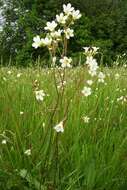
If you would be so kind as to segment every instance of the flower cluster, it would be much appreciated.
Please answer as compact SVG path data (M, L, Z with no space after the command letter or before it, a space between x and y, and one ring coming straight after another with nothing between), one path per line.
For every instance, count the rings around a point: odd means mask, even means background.
M89 87L87 87L85 86L82 91L82 94L87 97L88 96L90 96L92 92L91 88Z
M74 30L71 28L70 28L74 23L77 20L81 17L80 11L79 10L75 10L69 2L66 6L64 3L63 8L63 12L62 12L58 15L56 15L56 17L53 21L49 22L47 22L45 27L44 28L45 32L46 30L46 34L45 38L41 38L40 36L37 36L33 38L33 42L32 46L36 49L40 47L44 47L44 46L48 47L49 50L51 55L52 55L52 61L53 67L55 64L53 63L56 63L56 53L58 46L59 48L60 42L64 45L64 49L67 49L67 47L65 47L65 41L69 40L70 38L74 37ZM67 67L71 67L70 63L72 62L71 58L66 57L66 51L62 51L65 52L61 54L61 58L60 61L61 65L63 68ZM55 56L55 61L54 59Z
M71 67L72 58L71 60L71 58L67 58L65 55L61 60L60 58L61 67L66 68L67 67Z
M104 83L105 75L103 72L97 72L99 71L99 67L97 61L94 57L98 52L98 49L100 48L96 47L84 47L83 49L85 50L84 54L86 55L86 64L88 67L88 73L89 73L91 77L93 77L97 76L98 78L98 82L103 83ZM93 80L88 80L87 83L88 86L89 84L88 88L86 85L82 91L82 94L87 97L88 96L90 96L92 92L91 87L89 87L93 84Z
M54 125L54 129L58 134L59 132L63 133L64 132L63 121L60 122L60 123L55 126Z
M39 91L35 91L35 94L37 101L43 101L43 100L45 96L45 94L43 90L37 90Z
M84 54L86 55L86 64L87 64L89 69L89 73L92 77L97 75L98 66L97 61L93 56L96 55L99 48L95 47L84 47L83 49L85 50Z
M82 48L86 51L85 52L84 54L89 57L92 57L98 53L98 49L100 48L97 47L84 47Z
M127 103L127 96L122 96L118 98L117 97L117 102L121 102L121 104Z
M85 123L89 123L90 118L87 116L83 116L82 118L84 122Z
M98 77L98 82L104 83L105 75L103 72L99 72Z
M117 72L115 75L115 79L117 80L121 77L120 76Z
M24 153L26 156L30 156L31 154L31 149L28 149L24 151Z

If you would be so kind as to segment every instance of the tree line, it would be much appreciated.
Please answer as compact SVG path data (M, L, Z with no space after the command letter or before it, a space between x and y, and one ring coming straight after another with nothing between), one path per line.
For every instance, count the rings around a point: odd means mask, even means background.
M81 19L77 23L74 27L75 31L75 38L70 41L69 48L70 49L69 54L77 60L81 54L83 46L95 46L100 47L101 51L101 56L103 56L103 63L110 64L115 59L117 55L122 54L127 52L127 1L125 0L69 0L71 1L63 0L3 0L0 1L0 6L4 20L3 29L0 33L0 54L2 62L5 64L11 59L14 64L27 65L32 62L33 64L38 58L41 60L48 60L48 55L46 50L42 48L35 51L31 44L34 36L38 34L44 35L44 27L47 21L54 19L56 14L59 14L63 4L67 4L69 2L75 7L81 11L82 15Z

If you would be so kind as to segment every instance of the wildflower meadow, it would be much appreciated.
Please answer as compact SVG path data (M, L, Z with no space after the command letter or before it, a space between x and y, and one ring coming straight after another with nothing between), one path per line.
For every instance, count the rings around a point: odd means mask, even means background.
M75 38L75 26L81 19L82 13L71 5L71 3L63 4L62 11L54 17L52 21L47 21L43 30L43 35L41 32L36 34L33 38L31 45L34 51L38 51L45 50L48 54L47 67L43 66L38 59L34 65L31 64L27 67L18 67L9 65L5 67L1 63L0 70L0 190L127 190L127 73L126 54L117 58L110 67L103 64L100 55L102 56L101 47L94 46L86 46L82 45L81 56L77 60L77 66L69 53L69 42Z

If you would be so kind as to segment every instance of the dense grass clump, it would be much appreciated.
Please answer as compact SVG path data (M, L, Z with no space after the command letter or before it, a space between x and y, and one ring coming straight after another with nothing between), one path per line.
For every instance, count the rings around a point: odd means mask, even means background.
M0 142L1 146L0 151L0 190L90 190L127 190L127 84L127 70L124 68L111 69L101 68L106 75L105 83L99 83L95 76L92 88L92 94L87 97L83 96L81 92L89 77L85 68L68 69L64 78L64 84L60 84L60 80L59 69L55 69L56 75L54 80L54 70L35 68L24 69L8 68L0 68ZM43 90L45 94L43 101L37 101L35 94L35 90ZM61 121L63 121L64 129L64 133L57 133L53 127Z

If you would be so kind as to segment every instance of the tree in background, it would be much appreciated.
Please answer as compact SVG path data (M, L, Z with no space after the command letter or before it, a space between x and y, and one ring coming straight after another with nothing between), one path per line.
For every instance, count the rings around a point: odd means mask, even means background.
M8 62L10 57L18 64L25 65L33 60L33 63L40 56L44 60L48 58L48 56L45 50L39 49L36 51L31 47L33 36L41 33L43 37L45 31L43 29L47 20L52 20L55 16L62 8L62 4L70 2L75 7L81 11L82 17L75 29L75 39L71 40L69 45L73 51L68 52L77 58L81 51L83 46L94 45L99 46L104 54L104 61L110 63L111 61L117 54L125 52L127 48L127 12L126 14L127 6L127 0L104 0L106 1L98 0L72 0L68 1L64 0L58 1L60 0L5 0L1 0L2 4L1 8L3 11L3 15L6 20L0 39L0 53L4 62Z

